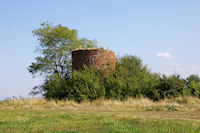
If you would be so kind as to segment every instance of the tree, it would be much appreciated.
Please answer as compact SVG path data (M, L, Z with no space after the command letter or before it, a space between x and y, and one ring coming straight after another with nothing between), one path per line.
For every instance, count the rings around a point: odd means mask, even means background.
M111 98L116 99L121 99L123 100L129 97L139 97L146 93L146 90L151 88L150 87L151 74L150 72L145 65L142 64L142 60L135 56L127 55L117 59L116 64L116 69L114 73L106 79L105 85L106 91L106 95L105 97L109 99Z
M96 41L93 41L85 39L86 38L79 39L77 34L77 30L72 29L72 30L66 27L61 25L53 26L48 22L44 22L39 29L33 30L33 35L36 36L39 41L39 45L36 49L36 51L40 53L41 55L35 58L37 62L34 62L30 65L28 69L30 73L34 75L37 73L41 74L39 75L50 76L56 74L60 75L62 77L69 78L71 74L72 65L71 60L71 52L73 49L82 47L83 48L92 47L96 47Z
M188 84L192 81L194 81L196 83L200 83L200 77L197 75L192 75L194 74L190 75L190 76L186 78L186 83Z
M28 67L28 71L33 75L38 74L45 77L45 81L44 84L34 87L32 92L30 93L34 95L40 93L41 93L46 97L52 97L50 96L55 94L52 92L60 92L59 97L58 95L59 99L62 91L63 92L64 91L60 89L67 89L63 87L65 83L65 80L70 79L72 72L71 74L72 68L72 63L71 54L72 50L76 49L77 48L81 48L96 47L97 42L96 41L88 40L84 38L78 38L77 30L71 29L68 28L59 24L59 25L54 26L48 22L43 22L45 23L42 23L40 28L37 29L32 31L33 35L36 36L39 42L39 46L36 48L36 52L39 52L40 56L36 57L34 62Z
M165 75L163 75L159 77L157 85L155 86L152 92L153 92L151 97L150 98L154 100L158 100L166 98L171 98L181 96L185 96L187 94L185 84L185 80L180 77L180 75L172 75L168 77Z
M186 78L186 84L187 88L193 96L195 96L200 97L200 77L197 75L190 75L190 76Z

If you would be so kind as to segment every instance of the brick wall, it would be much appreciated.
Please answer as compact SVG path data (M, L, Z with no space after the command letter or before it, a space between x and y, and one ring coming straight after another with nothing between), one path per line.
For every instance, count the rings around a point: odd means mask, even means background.
M81 49L72 51L72 68L76 70L82 69L84 64L88 66L89 67L93 67L95 69L104 69L108 71L113 70L115 69L115 57L114 52L107 50L102 49L104 48L98 48L94 49ZM109 67L109 70L108 69Z

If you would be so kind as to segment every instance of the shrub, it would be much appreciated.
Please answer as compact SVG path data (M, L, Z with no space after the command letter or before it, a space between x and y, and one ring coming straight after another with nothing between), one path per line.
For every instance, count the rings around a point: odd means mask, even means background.
M80 102L80 101L85 100L95 100L105 96L105 90L102 79L104 74L103 73L102 71L94 71L92 68L84 67L84 70L82 70L78 71L74 70L72 75L72 79L68 81L68 87L69 85L70 89L68 89L68 98L73 99Z
M40 94L38 93L42 94L42 96L48 99L53 99L57 100L58 98L58 100L66 98L67 94L67 90L65 90L69 87L67 85L67 81L66 79L61 77L60 75L56 74L53 75L47 78L46 79L42 85L34 87L30 94L33 95Z
M114 72L104 73L107 71L99 70L95 70L91 68L84 66L84 69L79 71L73 70L72 77L68 78L64 78L58 74L55 74L47 78L42 86L37 86L32 92L32 94L42 93L45 98L50 99L71 99L80 102L84 100L88 100L92 101L100 98L124 100L130 97L134 98L143 97L147 97L156 101L167 98L183 97L189 95L200 97L200 79L197 75L193 75L189 76L186 80L181 78L180 75L173 75L169 76L163 75L159 75L155 73L151 73L138 57L134 56L128 56L128 55L117 59L116 64L116 69Z
M195 96L200 98L200 79L198 75L190 75L186 80L186 84L187 88L190 92L192 96Z
M160 76L157 82L157 84L154 89L153 88L152 94L150 98L154 100L158 100L166 98L172 98L180 96L184 96L188 94L188 93L185 86L185 80L181 78L180 79L180 75L172 75L168 77L165 75L161 75L163 76Z
M144 95L148 89L149 88L153 87L151 81L152 83L152 75L147 68L147 67L142 65L142 62L138 57L134 56L125 56L121 58L119 58L116 62L116 69L114 73L109 77L107 78L105 83L106 93L106 98L111 99L109 98L115 99L119 99L123 100L129 97L140 97Z

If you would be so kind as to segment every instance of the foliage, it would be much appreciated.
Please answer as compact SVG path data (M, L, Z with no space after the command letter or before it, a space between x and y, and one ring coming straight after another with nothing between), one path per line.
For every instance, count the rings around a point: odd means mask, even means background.
M54 26L48 22L43 22L45 23L42 23L40 28L33 31L33 35L36 36L39 42L39 46L37 47L36 52L39 52L40 56L36 57L35 59L36 61L31 64L28 69L29 71L32 75L39 74L45 77L45 82L41 85L34 87L31 93L29 94L35 95L41 93L44 97L49 98L53 98L60 99L66 97L66 90L63 88L66 88L66 80L71 78L72 68L72 66L71 51L76 48L81 48L96 47L96 41L86 40L88 39L82 38L78 38L77 31L73 29L72 30L64 26L60 25Z
M72 75L72 79L68 81L69 88L68 90L68 94L70 95L66 95L69 99L73 99L79 102L83 100L95 100L105 96L105 89L102 80L102 78L104 74L102 71L95 71L91 68L89 68L85 66L83 70L78 71L74 70Z
M68 86L67 85L67 81L66 79L61 77L60 75L56 74L53 75L48 77L47 76L43 84L38 86L35 86L31 92L29 93L32 95L42 94L42 96L48 99L53 99L58 100L65 99L67 94L67 90Z
M190 75L186 80L186 84L187 88L193 96L196 96L200 98L200 77L197 75Z
M60 25L54 26L48 22L44 22L39 29L37 29L33 31L33 35L36 36L39 41L39 45L36 50L36 51L40 53L41 55L35 58L37 62L34 62L30 65L28 69L30 73L34 75L34 74L39 73L40 75L49 76L56 74L60 75L62 77L69 78L71 74L71 51L76 48L81 47L85 48L90 47L96 47L96 42L94 41L89 40L85 39L79 39L77 33L77 31L73 29L72 30L64 26Z
M106 93L106 98L123 99L125 99L129 97L140 97L144 94L145 94L147 89L152 87L151 80L152 76L146 66L143 66L142 62L138 57L128 55L130 56L125 56L121 58L119 58L116 62L116 70L111 76L107 78L105 83Z
M191 94L195 96L199 97L199 82L194 82L192 76L191 76L185 80L180 77L180 75L172 75L168 77L165 75L160 75L153 73L152 74L137 56L125 56L117 59L116 64L116 70L112 73L108 77L104 78L105 72L100 70L96 71L93 69L85 66L83 70L78 71L74 70L70 79L63 78L56 74L51 76L46 79L44 84L38 87L38 92L42 92L44 97L48 99L71 99L80 102L84 100L95 100L100 98L113 99L117 99L124 100L130 97L136 98L139 97L147 97L154 100L159 100L167 98L173 98L183 96L187 96Z
M172 98L176 97L183 96L187 95L188 93L186 90L185 84L185 80L180 77L180 75L172 75L168 77L165 75L161 75L163 76L160 76L157 82L157 85L154 87L151 95L150 98L154 100L158 100L166 98Z

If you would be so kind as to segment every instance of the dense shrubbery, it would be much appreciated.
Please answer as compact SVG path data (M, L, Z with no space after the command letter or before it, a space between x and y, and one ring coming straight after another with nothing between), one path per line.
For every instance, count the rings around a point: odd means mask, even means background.
M43 96L49 99L53 98L54 99L72 99L80 102L81 101L86 99L89 100L95 100L100 98L125 100L129 97L147 97L153 100L158 100L166 98L172 98L182 96L186 96L190 95L200 97L200 78L196 75L190 75L187 79L183 79L178 75L174 75L170 76L155 74L151 73L138 57L134 56L126 56L119 58L116 62L116 70L112 73L107 78L103 78L105 74L104 71L95 71L91 68L84 67L86 69L79 71L73 71L72 77L67 79L62 78L56 74L48 78L43 85L39 87L41 93L43 91Z
M76 71L74 70L72 75L72 79L68 80L68 85L67 92L68 92L66 96L67 98L76 100L77 101L87 100L85 99L93 100L98 99L105 96L105 89L104 84L102 80L103 74L103 72L98 71L100 72L95 71L91 68L89 68L85 67L85 69L81 71Z
M200 98L200 77L197 75L190 75L186 80L186 85L188 90L192 96L195 96Z
M168 77L165 75L161 75L163 76L159 76L156 82L158 83L153 87L153 89L151 91L151 95L150 93L149 98L153 99L154 100L158 100L166 98L171 98L180 96L184 96L188 95L188 92L185 85L185 80L181 78L180 79L180 75L173 75Z
M124 56L124 57L117 60L116 63L116 69L114 73L107 78L104 84L106 89L106 93L105 97L107 98L118 99L125 99L129 97L140 97L146 93L147 89L148 88L152 88L152 87L154 80L152 81L153 76L151 74L147 68L147 67L142 65L142 61L138 58L134 56Z

